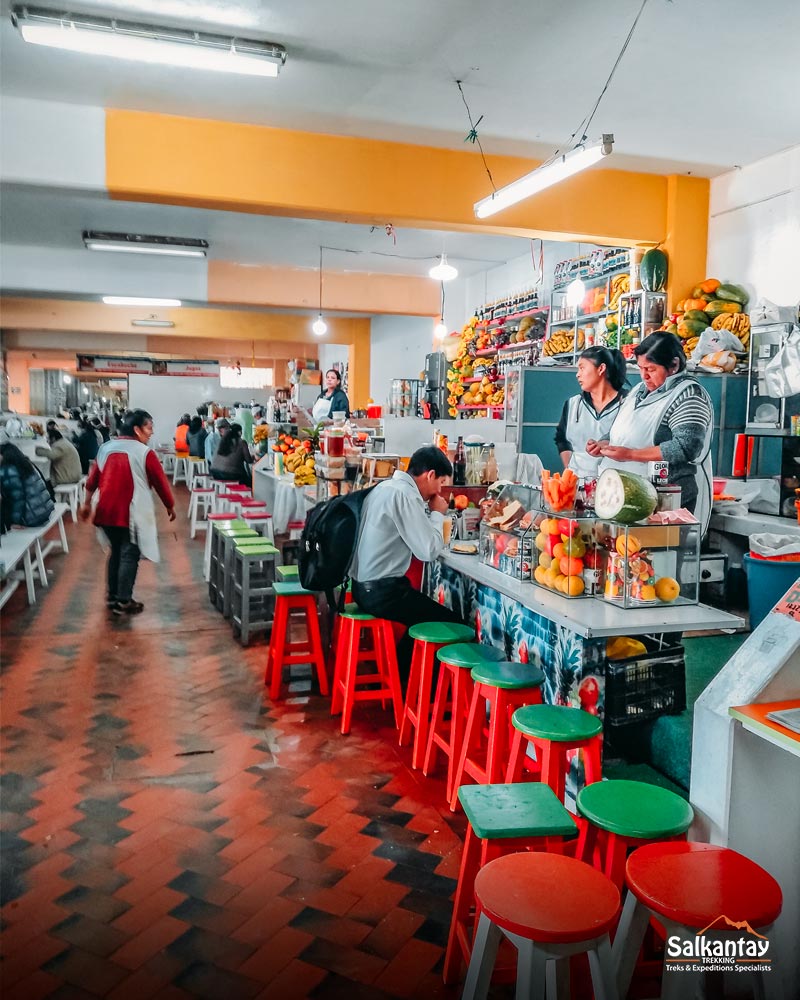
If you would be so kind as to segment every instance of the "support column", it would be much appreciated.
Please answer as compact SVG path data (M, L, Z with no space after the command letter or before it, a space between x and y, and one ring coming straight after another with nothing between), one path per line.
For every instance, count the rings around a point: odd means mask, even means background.
M705 178L676 175L670 175L667 179L667 203L666 236L663 247L668 256L669 266L667 290L668 296L668 311L673 311L676 304L690 293L694 286L706 278L710 182Z

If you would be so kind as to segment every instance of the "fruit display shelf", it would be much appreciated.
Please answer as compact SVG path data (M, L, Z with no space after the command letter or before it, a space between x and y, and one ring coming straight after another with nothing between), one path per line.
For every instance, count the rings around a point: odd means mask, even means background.
M498 329L503 327L523 318L549 312L549 306L539 306L534 308L509 315L483 323L481 326L487 329Z
M467 384L480 383L484 380L480 377L469 377L467 378L461 378L462 384ZM506 377L502 376L497 376L493 381L493 383L504 382Z

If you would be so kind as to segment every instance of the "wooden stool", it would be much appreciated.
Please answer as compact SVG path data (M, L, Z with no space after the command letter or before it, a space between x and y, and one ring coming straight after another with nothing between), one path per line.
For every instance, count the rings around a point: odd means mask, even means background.
M588 954L595 999L614 1000L618 995L614 981L609 934L616 920L620 902L619 890L610 880L586 864L563 855L544 853L517 853L496 859L481 869L475 880L475 895L480 914L473 950L462 995L463 1000L487 997L497 950L502 936L507 937L518 950L516 997L521 998L539 997L554 1000L569 994L568 982L559 982L560 974L568 972L568 957L584 952Z
M235 519L229 514L212 512L207 515L206 520L208 524L206 538L204 557L204 579L208 582L210 578L210 570L213 529L215 525L222 527L247 527L246 523Z
M213 507L214 491L210 488L193 487L188 512L190 520L190 537L194 539L199 526L207 531L208 527L207 518Z
M776 880L757 864L737 852L717 845L680 842L647 845L635 850L627 860L625 881L629 889L612 950L612 957L617 985L622 996L627 994L644 935L651 917L655 917L669 935L678 935L681 941L693 939L714 925L723 930L726 922L717 923L721 917L765 935L782 910L782 891ZM684 968L679 972L664 972L661 1000L678 1000L696 995L704 973ZM759 970L756 996L781 997L779 972L772 971L765 975Z
M279 696L284 665L311 663L316 670L321 694L326 696L329 691L321 640L315 594L305 589L298 583L278 583L273 586L276 598L274 618L266 667L265 680L272 700L277 700ZM299 641L291 641L289 634L291 613L299 613L304 616L305 638Z
M274 544L274 533L273 528L272 515L262 510L253 510L243 506L240 517L248 526L257 531L264 537Z
M384 704L389 697L392 702L396 727L400 727L402 711L402 697L397 665L395 643L391 622L360 611L355 603L344 606L339 618L340 627L336 649L331 715L342 713L341 732L346 735L350 730L353 707L356 702L378 700ZM358 667L363 662L374 662L376 670L369 674L358 674ZM360 648L363 634L371 636L372 648L363 652Z
M259 536L239 539L234 543L231 618L234 634L238 633L240 641L244 646L249 643L251 632L269 629L273 623L274 591L273 587L275 578L274 565L278 551L268 540Z
M236 543L245 540L261 541L260 536L249 528L236 525L229 528L222 528L217 531L218 538L217 583L215 599L214 603L225 618L230 618L232 613L233 583L233 556ZM212 543L212 581L214 576L213 549Z
M534 665L515 662L483 663L471 671L474 687L462 745L454 778L454 786L449 806L453 812L458 804L457 790L467 776L480 784L502 783L506 773L510 743L511 717L514 710L527 704L540 704L542 700L540 688L545 679L542 670ZM487 701L490 711L488 731L485 731L485 711Z
M201 475L206 475L208 470L206 460L204 459L190 455L187 467L186 481L189 489L193 488L196 476Z
M577 795L577 813L587 821L583 826L576 856L602 870L621 890L624 880L626 855L630 849L650 842L684 838L694 816L692 806L673 791L643 782L617 779L595 782L584 787Z
M73 522L76 523L78 519L78 513L79 497L81 489L79 481L75 483L68 483L58 484L53 487L56 501L66 503L69 507Z
M411 766L416 769L422 766L424 753L427 747L431 708L431 693L434 670L434 658L437 651L446 645L466 643L475 638L474 628L466 625L443 622L430 622L411 626L408 631L409 636L414 639L414 644L398 745L407 745L411 738L411 730L414 729L414 735Z
M188 454L176 453L174 457L174 464L172 482L174 485L181 481L188 485L189 481L190 473L189 469L191 460Z
M235 517L240 515L242 500L247 498L240 492L229 492L218 493L215 499L215 512L229 513Z
M534 764L526 753L526 745L531 744L536 748L536 763L531 769L538 773L539 779L551 787L560 801L564 801L565 795L566 775L569 769L568 751L583 749L586 784L601 780L600 743L603 726L600 719L580 709L564 706L542 704L525 706L516 710L511 718L514 732L506 778L509 782L520 781L524 768Z
M449 645L438 651L437 656L440 666L422 774L428 776L435 765L437 750L441 749L447 757L446 795L449 803L453 795L455 771L463 741L473 690L471 670L485 662L499 662L505 660L505 654L496 647L477 643Z
M443 969L444 983L450 983L458 981L462 961L469 965L474 931L474 882L479 869L493 859L512 852L529 849L560 851L562 838L577 835L577 827L572 817L547 785L529 783L463 786L457 791L468 822Z

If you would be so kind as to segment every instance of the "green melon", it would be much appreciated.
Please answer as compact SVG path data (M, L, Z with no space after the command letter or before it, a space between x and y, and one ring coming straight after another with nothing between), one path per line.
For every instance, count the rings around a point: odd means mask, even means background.
M666 287L668 266L666 254L657 247L649 250L644 254L640 263L639 279L642 286L645 290L653 292L663 291Z
M626 524L632 524L648 517L655 511L658 499L655 487L646 479L639 475L616 469L606 469L600 476L597 482L595 497L595 513L598 518L617 521Z

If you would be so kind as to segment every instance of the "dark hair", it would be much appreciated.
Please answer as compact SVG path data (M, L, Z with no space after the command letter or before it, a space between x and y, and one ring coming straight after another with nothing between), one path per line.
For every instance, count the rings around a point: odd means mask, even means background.
M615 390L619 391L627 380L627 362L621 351L603 346L594 346L584 350L579 358L589 360L597 369L603 363L606 367L606 377L609 383Z
M21 478L25 479L35 472L35 468L31 462L27 457L16 445L7 442L0 445L0 456L2 456L3 463L17 468Z
M143 409L134 409L134 410L126 412L122 418L119 431L120 435L126 437L135 437L134 428L142 428L147 421L152 421L152 415Z
M223 456L230 455L237 447L242 435L242 426L236 422L232 422L227 433L221 437L220 443L217 449L217 453Z
M203 422L200 416L195 416L191 418L189 426L189 432L195 434L201 430L203 426Z
M326 370L325 375L332 373L336 376L338 386L341 386L342 380L341 373L337 370L333 368Z
M181 416L176 426L180 426L184 425L188 426L190 423L190 414L186 413Z
M686 360L681 341L675 334L664 331L657 331L647 336L634 349L634 355L638 358L643 356L649 361L663 367L672 373L683 371L686 367ZM674 369L674 363L677 359L678 365Z
M407 472L411 477L422 475L430 471L435 472L437 477L452 476L453 467L447 456L440 448L430 445L417 449L410 458Z
M51 419L46 422L46 428L49 429L54 428L57 426L57 422L55 420Z
M54 426L48 429L48 438L51 442L55 441L62 440L63 436Z

